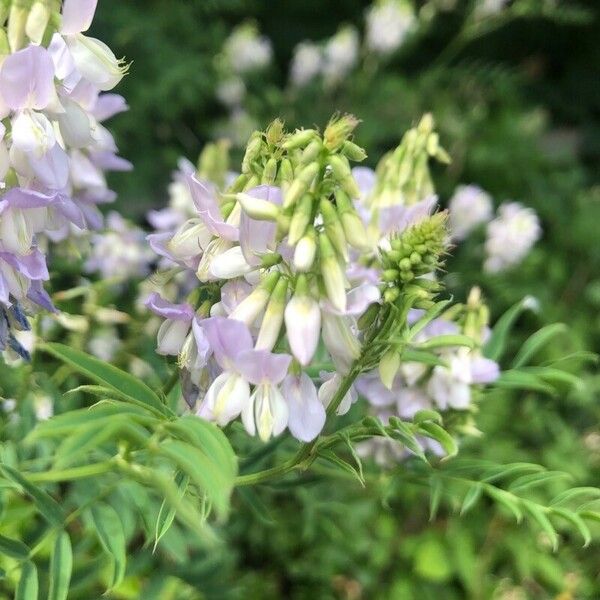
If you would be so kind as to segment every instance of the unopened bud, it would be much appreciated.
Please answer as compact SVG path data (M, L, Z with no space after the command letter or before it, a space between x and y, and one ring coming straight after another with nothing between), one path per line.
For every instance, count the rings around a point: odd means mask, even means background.
M379 372L381 380L385 387L391 390L400 366L400 356L398 352L394 350L390 350L384 354L379 363Z
M367 154L365 150L361 147L354 143L350 141L346 141L343 145L341 150L342 154L350 160L357 162L361 162L367 158Z
M238 193L236 197L244 212L253 219L263 221L271 221L276 222L280 212L279 207L273 203L262 199L257 198L245 193Z
M277 118L271 122L267 128L266 133L266 138L268 143L272 145L278 144L283 136L284 124L282 120Z
M283 320L287 294L288 282L285 278L280 278L275 287L267 306L259 332L255 348L258 350L272 350L276 343L280 333Z
M308 129L304 130L298 130L294 133L290 135L282 145L284 149L291 150L304 147L314 138L318 136L317 130L312 129Z
M229 317L243 322L250 326L265 308L280 277L280 273L273 272L268 274L254 291L237 305Z
M367 250L370 246L366 229L362 221L356 212L347 194L342 189L335 192L337 211L339 215L346 239L355 248L361 250Z
M305 366L310 363L318 345L321 325L321 312L317 301L308 294L306 277L302 275L297 280L295 293L285 309L285 320L288 339L292 353L301 365Z
M261 182L264 184L270 185L274 183L276 179L277 173L277 160L274 158L270 158L267 162L264 169Z
M323 137L326 148L332 152L338 150L351 134L359 123L359 120L352 115L348 114L338 118L332 119L326 128Z
M348 259L348 254L347 243L342 225L335 209L330 201L326 199L322 199L320 202L319 207L323 220L323 222L327 236L339 254L347 261Z
M345 192L352 198L356 198L360 196L360 190L354 179L347 159L338 155L333 155L327 158L335 178L340 184Z
M311 228L298 242L295 248L293 262L294 262L294 266L298 272L308 272L313 265L315 259L317 247L316 236L314 229Z
M345 312L346 308L346 304L345 277L336 256L332 243L325 234L319 234L320 263L321 273L325 285L325 289L328 297L334 307L341 312Z
M294 177L294 173L292 165L289 159L286 158L281 160L278 176L280 183L284 184L293 182Z
M300 159L300 164L304 165L313 162L319 155L323 147L323 145L320 139L316 138L309 143L302 152Z
M296 205L289 229L288 242L292 247L300 240L311 220L312 215L314 198L311 194L305 194Z
M33 5L27 19L25 29L27 37L35 44L40 44L41 42L50 19L50 9L46 0L36 0Z
M284 208L291 206L308 190L314 179L318 175L319 169L319 163L313 162L304 167L296 176L293 182L285 195L284 202Z
M256 130L251 136L247 145L245 153L242 162L242 173L250 173L252 164L260 154L262 147L262 134Z
M15 52L22 48L25 44L26 38L25 32L26 24L29 12L28 8L21 3L14 2L11 6L8 21L8 31L7 29L9 44L12 52Z

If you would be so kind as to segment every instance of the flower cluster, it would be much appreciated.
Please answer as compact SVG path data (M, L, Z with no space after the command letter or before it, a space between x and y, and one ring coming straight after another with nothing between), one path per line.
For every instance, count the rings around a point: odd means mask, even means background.
M523 260L540 237L542 232L539 220L534 210L516 202L505 202L498 207L497 216L493 219L493 204L491 196L476 185L458 186L449 204L450 228L454 240L461 241L465 239L479 226L487 223L484 270L491 273L496 273L515 266Z
M414 24L415 20L414 10L410 4L402 0L385 0L374 3L368 10L366 16L366 43L368 48L376 53L384 55L393 52L401 46Z
M73 226L79 230L98 227L103 219L96 205L114 200L114 194L107 187L104 171L129 169L131 164L116 156L117 149L112 136L100 123L127 108L123 98L117 95L100 93L111 90L128 70L101 41L84 35L91 23L95 12L96 0L65 0L61 15L50 2L5 2L0 5L0 46L2 50L0 69L0 169L0 323L0 348L10 347L25 355L10 331L28 327L21 306L31 302L53 311L51 301L43 288L43 282L49 278L45 257L37 245L41 234L53 240L64 238Z
M422 381L423 370L409 381L397 376L401 364L415 368L403 355L405 341L417 346L440 334L446 314L418 335L411 329L417 310L432 310L440 287L433 276L447 249L446 213L432 213L435 206L427 162L429 156L445 159L428 115L417 128L408 132L398 149L384 158L367 193L367 171L352 171L350 162L364 160L366 152L351 140L358 121L349 115L333 118L322 134L312 128L286 133L277 119L263 132L254 132L248 143L239 176L223 191L194 172L185 175L196 213L173 231L150 237L154 249L182 272L193 273L198 285L176 304L153 292L146 305L164 320L158 332L158 353L178 356L184 397L200 416L224 426L241 415L246 431L265 440L287 428L301 441L314 440L325 424L326 412L347 413L360 391L369 397L367 381L387 389L393 397ZM464 386L493 379L492 374L478 376L480 370L495 370L467 347L463 353L456 348L456 356L435 357L431 388L440 407L466 408ZM466 331L468 316L459 323L448 321L448 329ZM456 382L455 391L443 402L442 386L451 387Z

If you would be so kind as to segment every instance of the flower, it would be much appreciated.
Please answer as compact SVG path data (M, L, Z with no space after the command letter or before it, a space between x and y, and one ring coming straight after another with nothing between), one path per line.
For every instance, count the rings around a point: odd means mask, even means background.
M322 51L318 45L307 41L303 41L295 47L290 70L290 80L292 84L297 87L302 87L308 84L321 72L323 63Z
M483 268L492 274L514 266L522 261L535 243L541 236L542 231L539 220L533 209L528 208L517 202L503 203L499 208L497 217L488 224L485 246L486 256Z
M415 19L412 7L407 3L401 0L384 0L374 3L368 10L366 16L366 43L368 48L374 52L383 55L390 54L401 46L407 34L414 25Z
M452 237L457 240L464 240L469 234L469 233L479 225L491 221L493 210L493 205L491 197L483 190L476 185L458 186L449 203L449 226Z

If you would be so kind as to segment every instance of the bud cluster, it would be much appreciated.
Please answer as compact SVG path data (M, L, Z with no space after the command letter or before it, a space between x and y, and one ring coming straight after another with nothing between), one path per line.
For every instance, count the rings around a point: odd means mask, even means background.
M96 205L114 200L114 193L108 189L104 173L108 170L127 170L132 166L116 155L117 149L111 134L100 123L127 108L123 98L114 94L104 94L120 81L128 69L102 42L82 34L90 27L98 0L67 0L63 3L57 1L39 0L28 2L4 0L0 6L0 224L0 349L9 346L23 354L10 330L26 328L26 318L12 318L13 313L23 315L20 305L29 308L32 303L54 310L42 283L50 278L44 257L39 245L42 238L56 241L65 238L73 229L80 231L101 226L102 217Z

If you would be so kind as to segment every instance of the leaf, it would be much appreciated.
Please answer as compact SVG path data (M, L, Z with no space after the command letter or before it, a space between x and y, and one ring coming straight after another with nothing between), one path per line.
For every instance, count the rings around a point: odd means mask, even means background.
M0 470L6 477L20 486L31 498L42 515L53 525L62 525L64 518L64 514L58 503L48 494L40 488L30 482L14 469L5 464L0 464Z
M442 359L437 355L431 352L426 351L413 348L406 348L402 351L401 358L401 362L416 362L432 366L447 366L447 362Z
M565 472L555 471L544 471L544 472L521 476L513 481L508 488L509 491L513 493L519 493L560 478L568 478L571 476Z
M501 489L495 487L491 485L485 486L485 491L487 495L510 511L515 517L518 523L522 522L523 515L519 505L519 500L509 493Z
M219 427L203 419L188 415L166 424L165 428L181 439L200 449L210 458L219 464L220 468L233 479L238 473L237 457L227 437Z
M156 522L155 533L155 539L153 552L155 552L157 545L170 528L176 516L176 511L174 507L167 508L167 501L163 499ZM180 492L180 498L183 498L187 489L190 477L179 472L174 482L178 485Z
M431 476L429 482L430 480L430 492L429 515L429 521L432 522L436 518L439 508L443 492L443 483L441 478L435 476Z
M157 414L164 415L170 412L164 405L157 394L143 382L129 374L109 364L103 362L81 351L62 344L53 342L40 344L38 348L47 352L56 358L67 364L83 375L127 398L137 404L146 406Z
M392 428L391 436L403 443L407 449L418 457L427 464L428 462L422 447L417 440L412 430L408 425L397 418L392 417L390 420L390 425Z
M417 411L413 417L413 421L416 425L424 422L431 421L441 424L442 422L442 416L436 411L427 409Z
M196 484L200 489L214 504L216 512L221 518L225 517L229 509L230 494L234 483L232 479L220 469L218 463L210 459L199 449L190 444L175 440L166 440L159 445L158 453L173 462L180 469L189 475L192 482Z
M95 531L104 550L110 557L113 567L112 579L110 588L113 588L120 584L124 577L126 565L125 544L125 539L122 524L116 511L109 505L105 503L96 503L89 511Z
M351 474L353 477L357 479L361 486L365 487L365 482L361 472L357 468L341 458L336 454L330 450L323 449L319 453L319 457L331 463L345 471Z
M494 466L486 469L483 473L484 477L482 481L487 483L491 483L495 481L519 474L534 472L538 473L546 470L542 466L530 463L510 463L512 464Z
M498 362L504 353L509 333L519 316L527 309L532 309L536 301L530 297L526 297L507 310L498 320L492 331L490 338L483 348L483 352L484 356Z
M549 537L553 550L557 550L559 541L557 533L547 516L540 506L532 502L524 500L522 502L525 509L538 524L541 528Z
M268 527L272 527L276 525L276 521L269 515L269 508L255 491L250 487L236 487L236 492L239 496L250 508L259 521L264 525Z
M536 375L522 370L515 370L514 369L501 372L500 376L492 385L497 388L517 389L541 392L552 396L556 395L555 389Z
M475 347L475 342L471 337L464 335L456 334L454 335L441 335L418 344L417 349L424 350L439 348L460 346L464 347L473 348Z
M38 596L38 586L39 588L38 580L37 569L34 563L30 561L28 561L23 564L19 581L14 598L14 600L37 600Z
M581 499L581 497L587 497L591 496L596 498L600 498L600 489L592 487L577 487L563 492L555 497L550 504L551 507L557 507L566 504L571 501L576 499Z
M58 534L55 542L50 562L48 600L66 600L67 598L72 571L73 561L73 556L70 538L67 532L63 531Z
M570 522L578 530L584 541L584 547L586 547L590 544L592 537L590 530L583 520L577 513L561 508L552 507L552 513L557 515Z
M483 491L483 487L481 483L476 483L471 486L465 495L462 504L460 511L460 515L462 516L468 512L478 501L481 497Z
M447 455L443 460L446 460L454 456L458 453L458 447L455 441L449 433L437 424L432 422L424 422L418 425L418 430L426 435L426 436L439 442Z
M452 302L452 299L448 299L443 301L438 302L413 324L409 331L409 339L411 339L421 331L434 319Z
M533 334L524 342L513 361L512 366L516 368L526 365L532 357L555 337L567 331L567 327L561 323L555 323L542 328Z
M581 379L576 375L560 369L546 366L542 367L526 367L521 370L532 373L553 386L562 384L577 389L581 389L583 384Z
M100 428L104 425L103 420L109 420L114 417L121 419L133 420L146 425L158 424L158 419L149 415L146 410L135 405L119 402L105 402L96 404L88 408L75 410L59 415L54 416L47 420L39 423L26 439L29 442L42 438L61 437L89 424Z
M27 559L30 553L30 548L19 540L17 540L0 535L0 553L1 553L18 560L23 560Z

